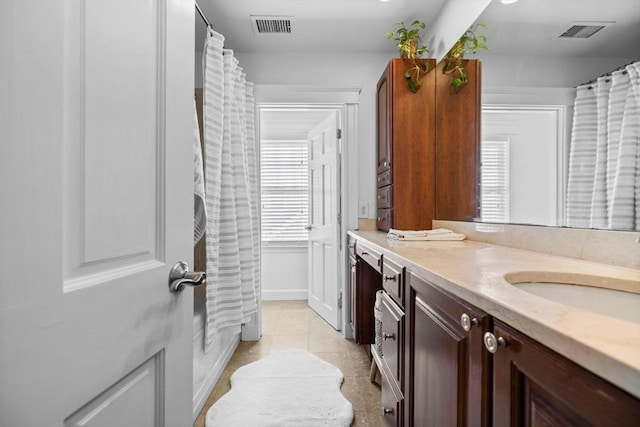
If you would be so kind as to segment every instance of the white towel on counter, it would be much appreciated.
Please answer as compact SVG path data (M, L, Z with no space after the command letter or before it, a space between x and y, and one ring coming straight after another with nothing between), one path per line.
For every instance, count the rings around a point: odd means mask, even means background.
M388 238L394 240L419 241L456 241L463 240L467 237L462 234L457 234L450 230L441 228L432 230L399 230L391 228L388 233Z

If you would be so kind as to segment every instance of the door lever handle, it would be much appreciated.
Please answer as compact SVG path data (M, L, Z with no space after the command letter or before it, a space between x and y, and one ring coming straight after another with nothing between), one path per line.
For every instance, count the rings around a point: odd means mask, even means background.
M183 291L187 285L194 287L204 284L206 281L206 272L190 272L187 263L183 261L179 261L173 265L170 271L169 278L169 288L171 293L177 293Z

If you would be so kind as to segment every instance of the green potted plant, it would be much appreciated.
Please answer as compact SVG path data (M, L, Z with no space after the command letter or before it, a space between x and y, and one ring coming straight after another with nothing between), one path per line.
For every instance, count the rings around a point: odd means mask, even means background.
M482 28L486 29L486 24L479 23L468 28L467 30L459 39L445 56L443 59L444 63L443 70L443 74L454 74L450 85L458 90L468 83L468 77L462 65L465 53L471 53L475 54L479 49L488 50L486 42L487 38L485 34L479 34L477 29Z
M421 32L426 26L424 22L416 20L408 27L401 21L397 21L394 25L400 27L394 32L385 33L386 38L394 40L402 58L409 60L411 64L410 68L405 72L405 78L407 81L408 87L414 94L421 87L423 80L420 76L428 71L428 63L415 60L420 56L429 51L427 45L421 45Z

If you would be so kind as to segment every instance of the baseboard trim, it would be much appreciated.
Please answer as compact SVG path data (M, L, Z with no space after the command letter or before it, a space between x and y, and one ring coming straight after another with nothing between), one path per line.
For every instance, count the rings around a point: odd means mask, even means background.
M308 290L268 290L262 289L262 301L279 300L304 300L308 299Z
M240 334L236 334L223 351L218 359L206 375L206 378L200 389L195 392L193 398L193 406L192 421L194 422L200 413L209 396L235 351L240 341Z

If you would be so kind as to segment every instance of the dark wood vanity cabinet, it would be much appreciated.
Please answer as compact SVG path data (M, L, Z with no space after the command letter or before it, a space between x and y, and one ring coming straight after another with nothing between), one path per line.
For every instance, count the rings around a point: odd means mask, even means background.
M493 425L497 427L542 426L638 426L640 422L640 400L611 384L500 321L495 320L493 333L496 340L500 339L503 346L499 346L493 357Z
M380 367L382 375L382 410L386 426L426 427L455 426L503 427L538 426L637 426L640 420L640 400L503 322L494 318L466 301L438 287L407 269L396 255L374 251L356 242L358 289L362 286L360 280L368 282L367 289L357 296L360 313L355 322L366 322L366 327L359 326L361 342L374 342L375 325L372 310L377 289L384 289L381 307L384 339Z
M406 71L411 65L409 60L395 58L389 62L377 85L377 221L378 229L386 231L390 228L407 229L430 229L435 210L435 61L431 59L418 59L424 63L428 63L430 71L424 75L422 87L414 94L409 90L404 76Z
M404 413L404 363L405 315L404 306L401 298L405 284L405 268L383 255L382 272L382 283L384 292L381 293L380 306L382 321L382 357L379 361L382 380L382 413L387 426L399 427L403 425Z
M489 397L491 376L490 354L483 349L483 334L491 328L491 317L465 302L446 293L414 274L408 273L406 283L405 384L405 426L425 427L456 426L488 426L490 421Z
M373 308L375 303L376 296L376 292L382 289L382 278L381 274L382 260L382 254L365 244L362 244L358 241L355 246L355 256L356 260L355 269L355 274L351 298L351 305L354 339L358 344L371 344L375 342L375 320Z

